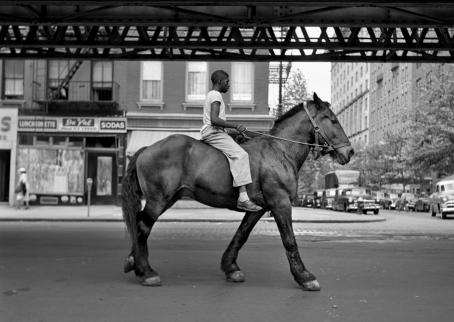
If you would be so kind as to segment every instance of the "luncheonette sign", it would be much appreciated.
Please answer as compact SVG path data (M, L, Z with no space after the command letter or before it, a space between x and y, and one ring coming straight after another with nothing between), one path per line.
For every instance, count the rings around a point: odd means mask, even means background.
M91 132L114 133L126 133L127 127L126 118L105 118L83 117L35 117L25 116L19 118L18 129L19 131L24 132L30 131L37 132Z
M17 120L18 114L17 109L13 108L0 108L0 147L9 149L14 143L17 139Z

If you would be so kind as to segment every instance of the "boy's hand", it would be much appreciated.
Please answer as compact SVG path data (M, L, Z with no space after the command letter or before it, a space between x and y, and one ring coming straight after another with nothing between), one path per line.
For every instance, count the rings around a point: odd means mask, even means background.
M246 127L240 124L236 126L236 130L242 133L243 132L245 132L247 130Z

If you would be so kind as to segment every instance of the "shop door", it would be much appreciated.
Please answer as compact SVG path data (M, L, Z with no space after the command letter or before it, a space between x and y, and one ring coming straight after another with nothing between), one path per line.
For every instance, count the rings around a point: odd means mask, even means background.
M11 154L10 150L0 150L0 202L3 202L8 201L9 192L10 178L10 160Z
M90 152L87 153L87 178L92 178L93 182L91 192L91 204L111 204L115 203L117 192L117 166L115 153L103 152Z

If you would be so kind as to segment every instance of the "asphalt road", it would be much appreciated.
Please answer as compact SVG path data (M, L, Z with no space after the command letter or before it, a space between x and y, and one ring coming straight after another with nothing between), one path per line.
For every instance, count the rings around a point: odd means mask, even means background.
M442 220L423 213L404 213L384 212L387 222L364 224L296 224L295 228L302 257L309 270L318 277L323 290L315 293L304 292L293 282L276 227L272 222L260 222L239 257L239 263L247 278L244 284L231 284L226 282L219 268L220 257L239 223L160 223L156 225L149 243L151 264L161 275L163 286L155 288L142 287L133 276L122 273L122 262L129 249L129 240L121 223L28 223L14 222L0 224L0 321L236 321L451 321L454 314L454 258L452 250L454 246L454 220Z

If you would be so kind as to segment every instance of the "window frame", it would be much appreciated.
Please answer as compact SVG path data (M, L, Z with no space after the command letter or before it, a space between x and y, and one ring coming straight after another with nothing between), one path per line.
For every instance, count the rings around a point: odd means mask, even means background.
M209 90L209 82L210 84L209 75L209 66L208 62L202 61L187 61L185 65L185 102L190 103L197 103L204 102L206 98L206 96ZM204 97L200 99L189 99L188 95L189 85L189 65L192 63L203 63L206 65L205 86L204 93Z
M253 104L255 100L255 66L254 62L233 62L231 63L230 80L231 88L230 95L230 99L231 103L236 104L242 104L246 105L249 104ZM234 89L235 91L234 76L235 78L234 71L234 66L237 64L249 64L251 67L251 99L249 100L239 100L234 97L235 94Z
M7 100L24 100L25 98L25 61L20 60L16 59L5 59L4 61L3 59L2 70L2 91L1 95L2 99ZM17 79L22 79L22 95L16 95L13 97L7 97L11 95L6 95L6 86L7 80L19 80ZM17 62L22 63L22 78L7 78L6 75L6 63L9 62Z
M160 85L159 98L155 99L148 99L144 98L144 88L143 84L144 78L143 80L144 72L144 64L150 62L148 61L141 61L140 64L140 83L139 98L140 102L155 103L162 103L163 101L163 94L164 70L164 66L163 61L149 61L151 62L160 63Z

